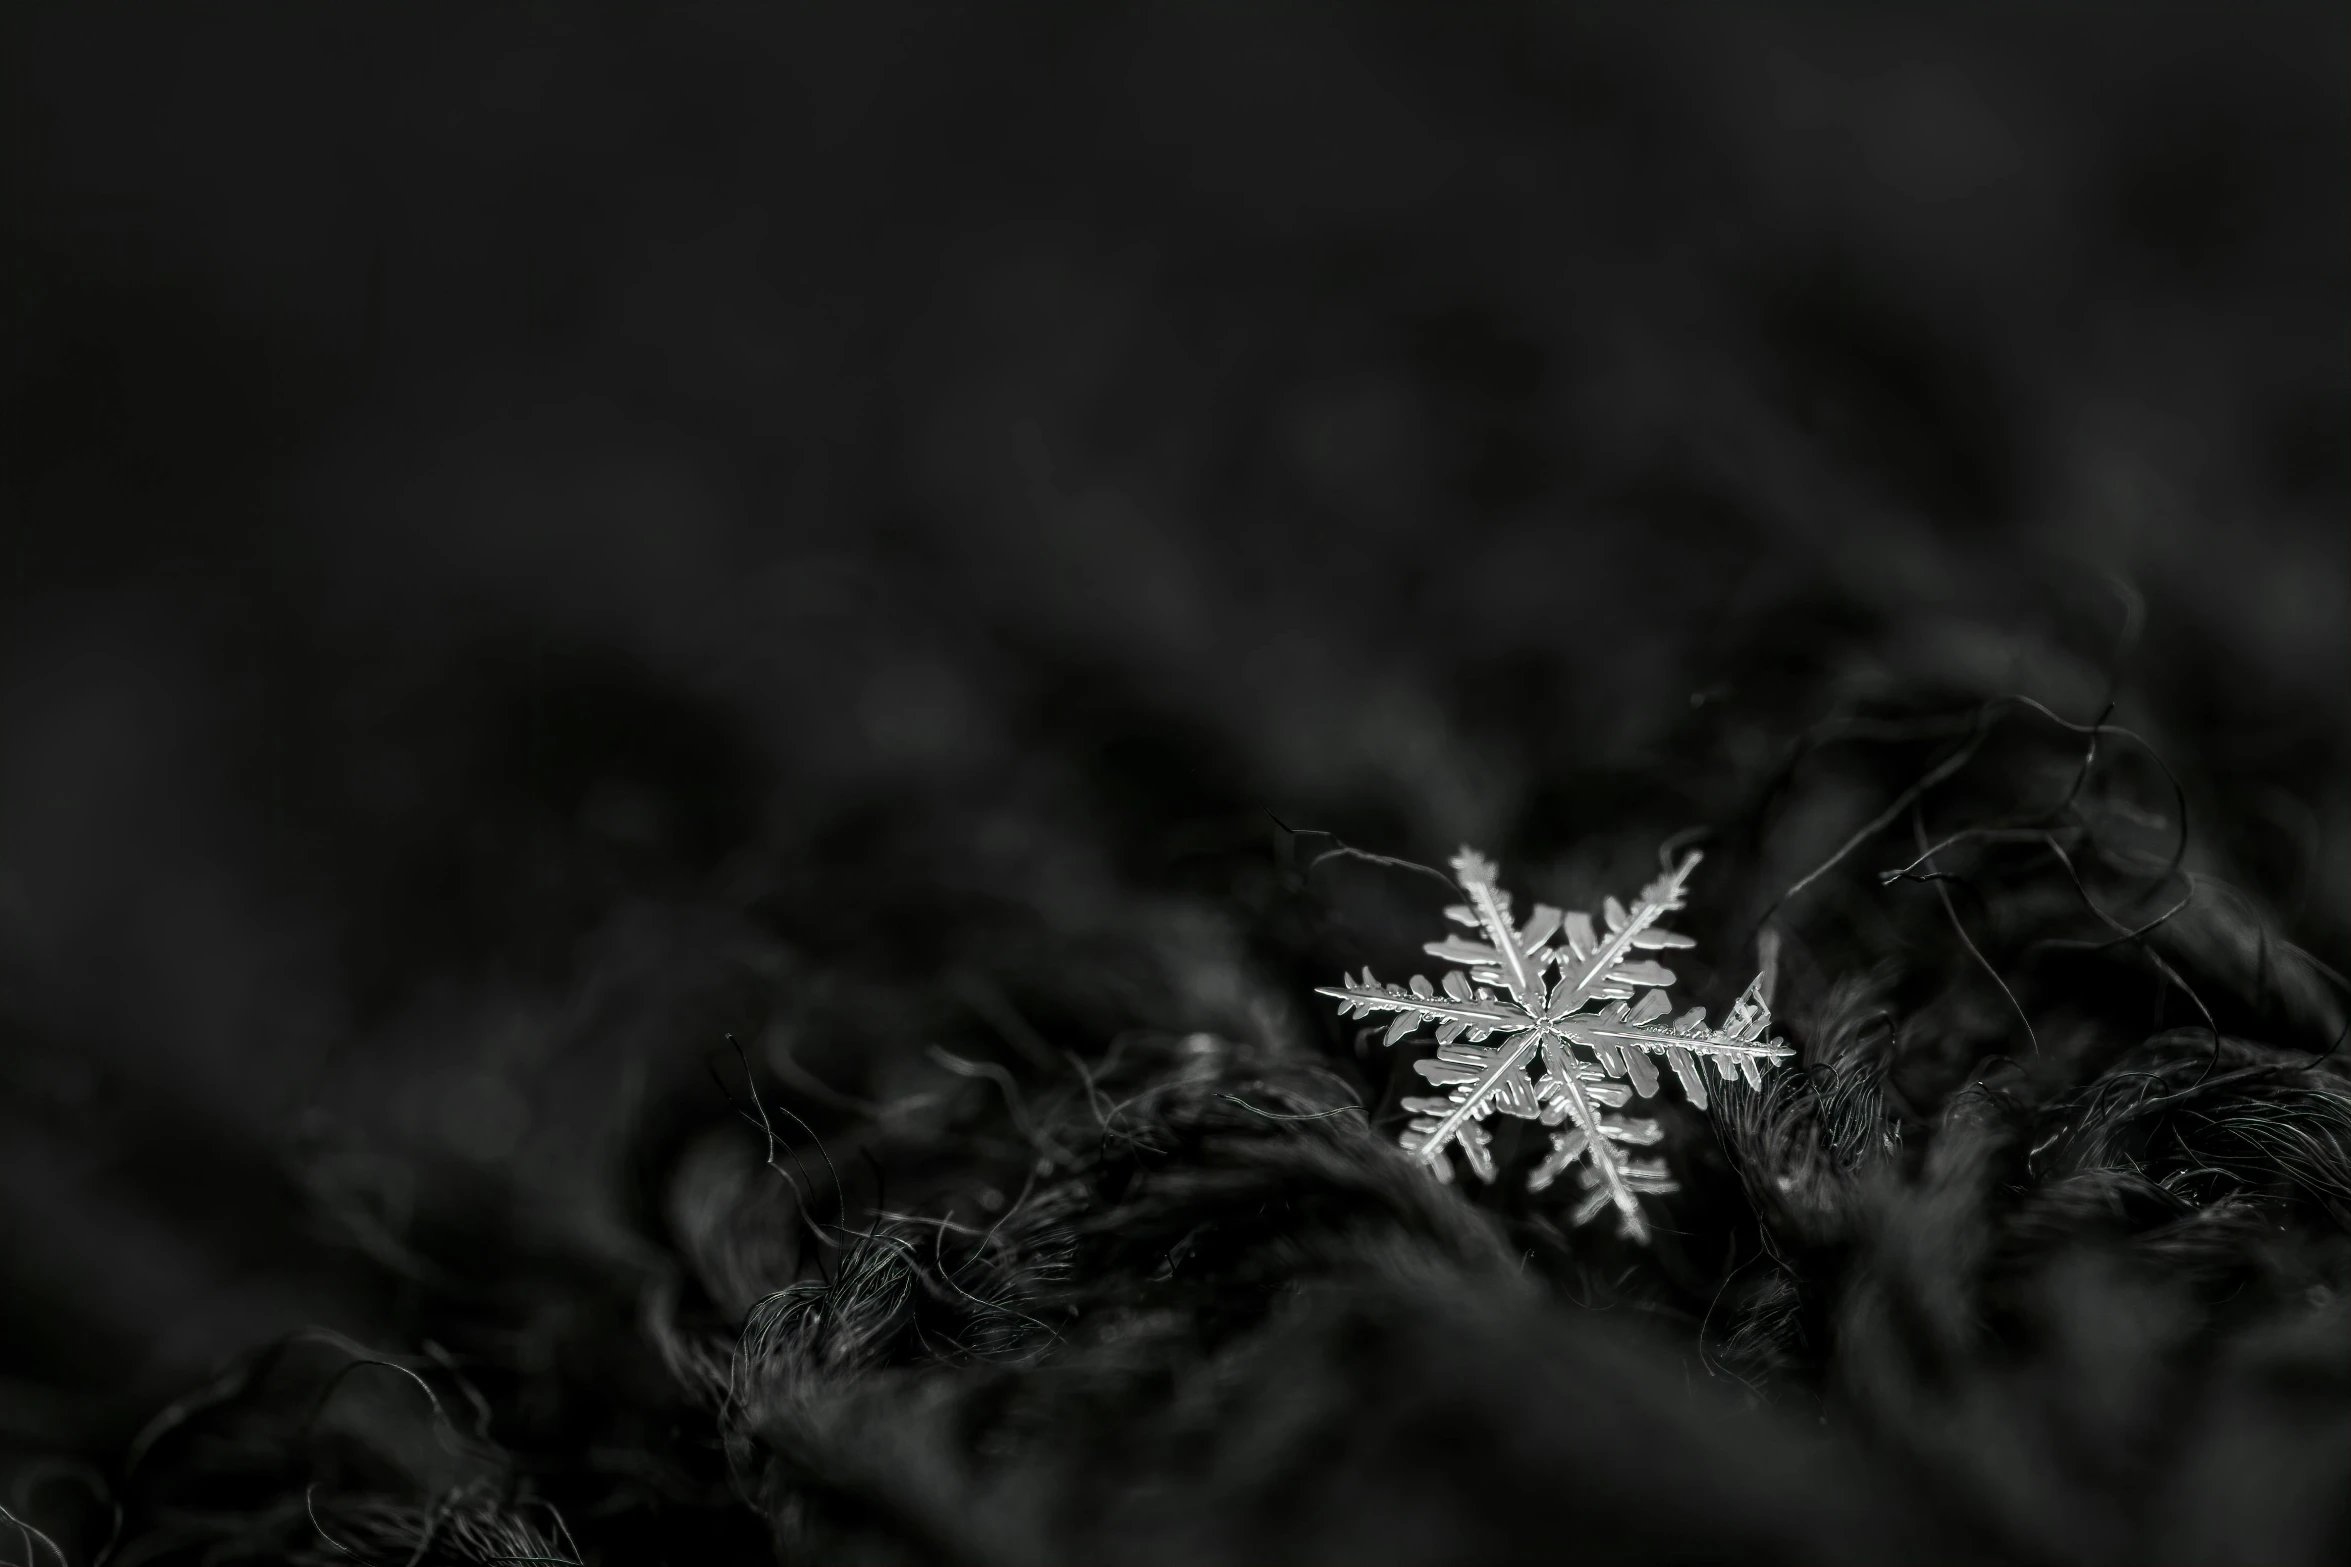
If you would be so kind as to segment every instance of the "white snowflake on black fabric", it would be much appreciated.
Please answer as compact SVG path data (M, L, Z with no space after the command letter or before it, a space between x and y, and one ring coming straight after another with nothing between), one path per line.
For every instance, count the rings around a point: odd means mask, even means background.
M1448 917L1482 936L1483 942L1454 936L1423 949L1455 965L1436 986L1417 974L1407 986L1381 985L1370 972L1317 992L1338 1000L1342 1017L1395 1013L1384 1040L1392 1046L1426 1024L1436 1024L1437 1054L1414 1068L1445 1095L1404 1099L1415 1118L1401 1136L1402 1146L1442 1180L1454 1178L1448 1151L1456 1149L1483 1181L1496 1178L1485 1119L1498 1111L1552 1126L1552 1152L1529 1174L1530 1189L1544 1190L1567 1168L1576 1166L1585 1194L1572 1219L1583 1224L1614 1207L1625 1237L1644 1243L1649 1234L1638 1196L1676 1190L1662 1160L1637 1157L1626 1150L1656 1144L1663 1135L1657 1121L1614 1114L1635 1096L1652 1097L1660 1081L1651 1057L1663 1057L1696 1108L1709 1104L1704 1063L1711 1061L1722 1077L1760 1086L1760 1064L1794 1055L1788 1046L1764 1037L1771 1020L1760 973L1715 1030L1707 1027L1703 1007L1668 1021L1673 973L1645 953L1695 945L1655 922L1683 905L1683 887L1701 857L1695 852L1644 888L1632 908L1606 898L1601 929L1585 912L1565 913L1538 903L1524 926L1517 925L1494 864L1466 846L1450 862L1469 903L1446 909Z

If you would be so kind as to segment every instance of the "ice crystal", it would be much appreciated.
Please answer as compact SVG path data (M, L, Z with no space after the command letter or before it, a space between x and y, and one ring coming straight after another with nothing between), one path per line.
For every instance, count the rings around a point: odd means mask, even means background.
M1436 986L1418 974L1406 986L1382 985L1370 972L1317 992L1337 999L1342 1017L1394 1013L1383 1042L1392 1045L1433 1023L1437 1053L1414 1068L1444 1094L1402 1100L1415 1117L1401 1136L1402 1146L1442 1180L1453 1179L1452 1150L1488 1183L1497 1176L1486 1119L1497 1111L1552 1127L1552 1150L1529 1175L1529 1188L1542 1191L1573 1167L1585 1192L1572 1220L1581 1225L1613 1207L1626 1237L1645 1243L1649 1234L1638 1196L1676 1190L1662 1160L1628 1152L1657 1144L1664 1134L1656 1121L1617 1114L1632 1098L1654 1096L1660 1080L1652 1058L1663 1058L1696 1108L1708 1106L1706 1062L1724 1077L1760 1086L1759 1065L1794 1053L1765 1034L1771 1020L1758 975L1716 1029L1707 1026L1703 1007L1669 1020L1672 972L1644 953L1694 946L1692 938L1658 927L1659 919L1683 905L1685 883L1701 857L1695 851L1644 888L1631 908L1606 898L1601 921L1538 904L1519 926L1494 864L1466 846L1450 862L1468 901L1444 912L1483 940L1453 936L1423 949L1454 965Z

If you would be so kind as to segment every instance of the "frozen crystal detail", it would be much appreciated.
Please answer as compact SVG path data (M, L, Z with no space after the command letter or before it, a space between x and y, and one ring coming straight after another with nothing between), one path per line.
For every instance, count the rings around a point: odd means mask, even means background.
M1404 986L1379 983L1370 972L1317 992L1337 1000L1342 1017L1393 1013L1383 1041L1391 1046L1432 1024L1437 1053L1414 1067L1439 1092L1402 1100L1414 1117L1400 1144L1441 1180L1453 1180L1455 1152L1483 1182L1497 1177L1486 1120L1496 1112L1539 1121L1552 1130L1552 1150L1529 1175L1529 1187L1540 1192L1572 1168L1583 1193L1572 1219L1581 1225L1613 1209L1626 1238L1646 1243L1649 1231L1638 1198L1676 1190L1662 1159L1635 1156L1663 1138L1657 1121L1618 1114L1632 1099L1656 1094L1662 1059L1694 1107L1708 1107L1707 1070L1760 1087L1761 1064L1794 1055L1789 1047L1765 1036L1771 1021L1759 974L1716 1029L1707 1026L1703 1007L1669 1018L1674 974L1648 954L1694 946L1691 938L1659 927L1658 920L1683 906L1685 884L1701 857L1695 851L1643 889L1631 908L1606 898L1600 920L1538 904L1521 925L1492 862L1465 846L1450 863L1468 902L1445 909L1448 918L1473 933L1427 944L1424 951L1453 965L1436 984L1417 974Z

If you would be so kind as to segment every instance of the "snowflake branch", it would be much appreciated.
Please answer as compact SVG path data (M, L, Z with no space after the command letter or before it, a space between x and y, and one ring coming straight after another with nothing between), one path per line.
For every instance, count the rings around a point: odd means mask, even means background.
M1367 969L1363 980L1340 987L1318 987L1316 993L1339 1000L1341 1016L1365 1016L1381 1011L1404 1014L1390 1028L1387 1043L1393 1044L1426 1022L1441 1021L1471 1030L1473 1039L1489 1032L1526 1024L1530 1020L1515 1009L1477 999L1474 991L1461 996L1433 991L1422 976L1415 976L1412 988L1378 984Z
M1634 1008L1620 1001L1591 1016L1563 1020L1556 1027L1591 1051L1611 1077L1629 1077L1641 1097L1650 1097L1656 1091L1657 1077L1645 1056L1661 1055L1674 1070L1693 1106L1704 1110L1708 1104L1707 1081L1696 1060L1711 1059L1724 1079L1742 1076L1751 1087L1761 1087L1759 1064L1794 1056L1792 1047L1761 1037L1771 1017L1761 998L1763 976L1759 973L1728 1013L1720 1030L1706 1028L1703 1009L1693 1009L1668 1026L1654 1023L1671 1008L1662 990L1650 990Z
M1506 983L1511 996L1530 1013L1539 1013L1543 1004L1541 960L1530 966L1529 955L1511 918L1509 895L1495 885L1497 870L1493 863L1465 847L1451 861L1479 925L1488 937L1500 980Z
M1546 1160L1530 1179L1531 1189L1540 1190L1580 1154L1599 1177L1597 1187L1619 1211L1627 1238L1645 1243L1648 1230L1620 1159L1607 1136L1603 1113L1595 1106L1567 1049L1547 1037L1542 1047L1548 1074L1546 1082L1560 1085L1552 1091L1585 1139L1584 1146L1556 1145L1552 1159Z
M1413 1153L1423 1162L1433 1166L1443 1156L1447 1142L1461 1140L1464 1126L1480 1116L1512 1070L1523 1070L1524 1064L1534 1055L1541 1030L1527 1030L1511 1037L1496 1049L1495 1056L1465 1093L1457 1088L1453 1106L1424 1135ZM1490 1181L1490 1171L1480 1171Z
M1661 984L1650 972L1624 972L1638 967L1625 961L1635 946L1682 947L1694 945L1687 937L1650 930L1658 919L1684 905L1683 886L1703 855L1694 849L1675 870L1649 884L1629 912L1609 901L1611 933L1594 947L1588 936L1589 922L1581 915L1568 921L1570 958L1562 962L1562 977L1550 996L1547 1014L1555 1020L1578 1010L1607 990L1613 982ZM1672 976L1667 972L1662 983L1670 983Z

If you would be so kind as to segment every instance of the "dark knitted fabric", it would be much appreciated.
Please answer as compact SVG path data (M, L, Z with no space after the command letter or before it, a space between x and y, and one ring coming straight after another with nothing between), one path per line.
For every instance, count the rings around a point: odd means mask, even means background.
M6 19L6 466L0 581L0 1561L139 1563L2315 1562L2351 1556L2351 590L2346 21L2328 9L907 8L856 6L24 7ZM1524 1185L1540 1130L1502 1127L1500 1181L1440 1186L1396 1149L1423 1055L1313 995L1348 971L1434 972L1445 857L1466 842L1500 859L1521 899L1594 910L1697 847L1675 998L1719 1015L1760 967L1795 1061L1698 1109L1658 1098L1673 1179L1644 1248Z

